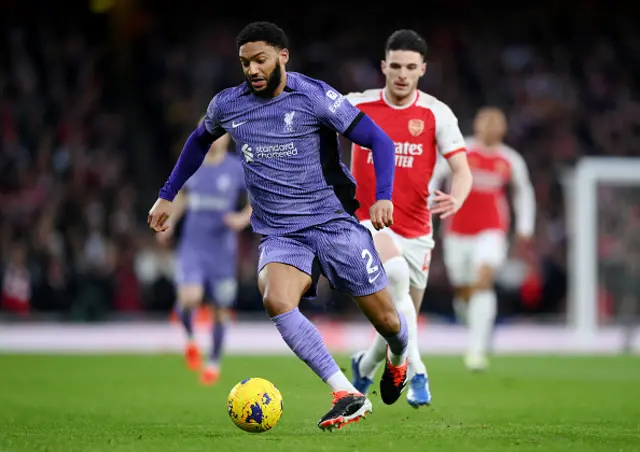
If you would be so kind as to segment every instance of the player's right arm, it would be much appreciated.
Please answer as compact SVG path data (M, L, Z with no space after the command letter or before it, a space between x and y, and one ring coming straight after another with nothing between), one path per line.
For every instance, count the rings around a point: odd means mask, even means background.
M511 164L511 178L510 182L512 189L513 204L515 216L515 226L517 241L518 253L527 259L532 259L532 251L530 247L535 228L536 202L534 189L530 179L529 172L525 161L523 157L515 151L508 153Z
M436 162L433 173L429 182L429 193L432 194L437 190L444 190L446 181L450 175L450 168L445 158L439 157Z
M434 214L440 214L441 219L447 218L455 214L460 208L466 199L470 191L472 184L472 175L468 163L466 153L457 153L446 160L451 171L451 189L449 195L438 189L435 190L433 200L434 206L431 212Z
M157 200L152 207L148 215L148 225L157 232L164 231L170 227L167 221L173 214L173 202L178 193L185 183L201 165L212 143L226 133L219 123L219 110L217 106L217 95L209 104L205 118L191 134L187 139L179 158L168 179L161 189Z
M472 174L467 160L465 140L459 128L457 118L448 106L441 102L433 110L436 115L436 139L438 151L447 161L451 174L451 186L449 195L436 189L432 199L434 206L431 212L439 215L442 220L455 214L460 208L468 196L472 186Z
M389 136L362 111L359 118L344 134L346 138L363 147L371 149L376 179L376 203L371 207L370 218L374 227L378 230L393 224L393 214L392 193L395 168L395 145Z

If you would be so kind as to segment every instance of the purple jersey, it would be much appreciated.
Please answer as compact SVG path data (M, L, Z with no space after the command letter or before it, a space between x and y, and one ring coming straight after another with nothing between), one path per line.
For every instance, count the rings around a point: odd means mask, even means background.
M253 95L246 83L222 91L210 101L205 120L205 128L216 138L228 132L236 144L236 151L243 160L244 173L253 211L251 222L254 232L265 235L283 235L336 219L352 217L358 206L355 196L355 180L340 159L339 141L336 132L343 135L361 114L359 109L353 106L337 91L323 82L298 73L288 72L285 91L274 98L266 99Z
M236 210L241 197L245 191L241 162L233 155L227 154L222 161L217 164L204 163L185 184L187 201L187 207L179 247L179 254L189 260L189 255L203 255L208 260L219 263L220 258L227 259L234 257L237 246L237 233L226 226L224 222L225 215ZM232 271L235 275L235 265Z

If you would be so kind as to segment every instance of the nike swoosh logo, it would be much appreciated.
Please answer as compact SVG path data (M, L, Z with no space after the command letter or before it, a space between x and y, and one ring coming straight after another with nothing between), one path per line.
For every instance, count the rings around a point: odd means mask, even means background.
M369 278L369 283L373 283L380 275L380 273L379 273L377 274L376 275L376 276L372 278Z
M236 128L246 123L248 121L245 121L237 123L234 121L232 124L232 128Z

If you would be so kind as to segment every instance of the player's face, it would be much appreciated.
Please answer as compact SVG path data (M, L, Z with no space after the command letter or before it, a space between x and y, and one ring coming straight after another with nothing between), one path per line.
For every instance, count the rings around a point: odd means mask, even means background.
M505 115L499 109L491 108L484 108L477 113L474 123L474 130L477 137L487 145L492 145L497 144L503 140L507 127Z
M240 47L239 52L239 56L243 71L247 79L249 86L254 94L263 97L272 97L282 81L282 69L288 60L288 49L278 49L264 42L260 41L247 43Z
M424 74L426 70L426 64L421 56L418 52L402 50L387 51L386 59L381 63L382 71L386 77L386 86L389 93L396 98L403 98L413 95L418 85L419 80Z

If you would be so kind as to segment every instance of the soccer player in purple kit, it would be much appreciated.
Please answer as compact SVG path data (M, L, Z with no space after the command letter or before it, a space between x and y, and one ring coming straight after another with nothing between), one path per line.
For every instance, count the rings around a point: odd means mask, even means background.
M191 370L202 371L200 378L203 384L214 384L219 378L221 357L229 315L228 311L236 299L237 291L236 269L237 232L248 226L251 213L250 204L238 213L237 208L246 196L246 190L241 162L236 155L227 152L230 142L230 135L226 134L211 145L202 165L185 184L174 200L172 216L168 219L169 229L157 233L158 240L165 245L169 242L177 224L184 214L185 219L177 248L177 269L176 273L177 297L177 312L185 329L187 340L185 355L187 365ZM214 317L210 352L206 364L202 367L200 350L195 339L193 325L193 313L206 297L210 298Z
M258 282L265 308L285 342L333 391L333 406L318 422L320 429L338 428L362 418L372 409L371 402L356 390L327 350L317 329L298 309L301 298L315 296L317 279L322 272L334 287L352 296L368 319L388 343L386 364L380 383L381 399L390 405L399 398L406 384L407 360L407 323L396 309L387 289L387 279L369 231L353 217L358 204L355 198L355 181L341 160L337 133L373 151L377 201L371 208L372 225L379 230L393 223L392 189L395 164L395 148L392 140L367 116L326 83L285 69L289 56L287 37L279 27L266 21L248 24L237 36L239 55L246 82L222 91L210 101L204 123L188 137L181 155L148 216L149 225L156 231L165 230L173 209L172 200L185 182L199 167L211 143L226 133L230 134L243 161L243 169L253 211L251 222L253 231L263 236L259 249Z

